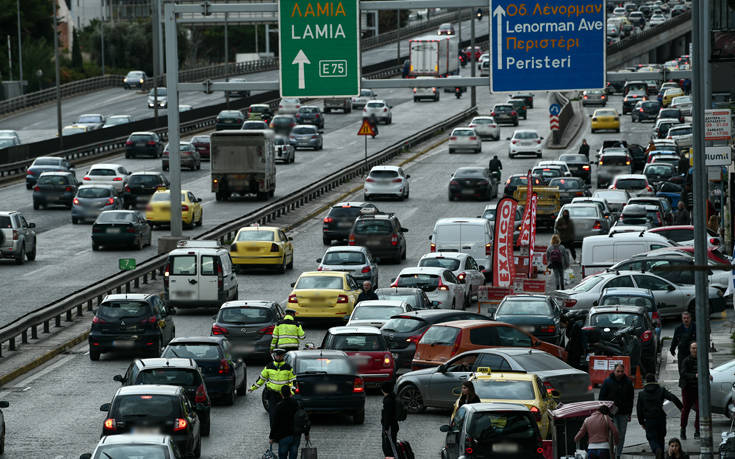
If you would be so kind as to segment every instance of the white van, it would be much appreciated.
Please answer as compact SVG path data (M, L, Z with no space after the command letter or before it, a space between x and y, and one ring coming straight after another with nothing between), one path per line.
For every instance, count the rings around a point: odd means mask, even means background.
M180 241L175 249L170 252L164 274L164 286L168 303L171 307L220 307L224 302L238 299L238 282L228 250L220 245L217 241Z
M491 266L493 237L491 222L484 218L443 218L436 221L432 234L428 237L431 241L430 252L459 252L471 255L478 264L489 271Z
M641 231L638 232L612 233L608 235L589 236L584 239L582 245L582 258L581 265L583 278L590 275L602 272L612 265L636 255L653 250L676 245L675 243L658 234Z

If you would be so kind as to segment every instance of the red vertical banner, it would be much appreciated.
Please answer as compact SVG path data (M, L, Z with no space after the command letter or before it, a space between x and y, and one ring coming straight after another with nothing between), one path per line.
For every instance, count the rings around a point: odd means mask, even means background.
M493 249L493 285L496 287L510 287L514 275L513 230L517 203L513 198L505 197L499 201L496 207L495 229Z
M530 278L532 274L532 266L535 243L537 202L537 194L533 192L530 202L530 218L529 241L529 249L528 268L529 266L528 277Z
M533 196L533 188L531 170L529 170L527 174L527 182L526 205L524 211L523 221L516 246L528 246L530 242L531 220L531 196Z

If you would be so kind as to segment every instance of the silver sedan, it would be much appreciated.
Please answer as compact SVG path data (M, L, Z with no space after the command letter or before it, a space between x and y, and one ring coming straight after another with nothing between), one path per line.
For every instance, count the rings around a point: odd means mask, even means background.
M489 138L496 141L500 139L500 128L492 116L477 116L472 119L469 125L470 128L474 128L475 131L482 139Z
M610 222L602 214L598 206L592 203L586 204L579 203L577 204L567 204L563 206L557 218L559 220L564 210L568 210L574 226L575 243L581 244L584 238L588 236L607 234L610 228Z
M711 370L712 379L710 383L711 399L711 407L713 413L722 414L732 419L735 414L735 360L731 360Z

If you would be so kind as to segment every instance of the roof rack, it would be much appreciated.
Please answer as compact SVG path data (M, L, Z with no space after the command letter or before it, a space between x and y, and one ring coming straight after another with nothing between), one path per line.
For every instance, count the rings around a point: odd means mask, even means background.
M177 248L210 248L217 249L222 247L219 241L215 240L181 240L177 242Z

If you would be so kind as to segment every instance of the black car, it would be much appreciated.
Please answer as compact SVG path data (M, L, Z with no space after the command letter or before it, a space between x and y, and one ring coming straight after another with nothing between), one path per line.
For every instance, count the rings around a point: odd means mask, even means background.
M642 170L645 165L647 155L646 150L643 146L636 144L626 144L626 147L630 156L632 160L633 171L638 171Z
M515 325L542 340L557 345L563 345L564 331L560 325L561 309L551 298L544 295L507 295L499 304L493 316L494 320Z
M527 110L525 98L512 98L508 100L507 99L506 103L512 105L517 113L519 118L523 118L523 120L527 120Z
M378 211L377 207L373 204L365 202L342 202L334 205L323 219L323 244L330 245L333 240L344 241L348 239L353 223L361 213L363 209L372 209L376 212Z
M136 158L140 156L149 156L155 158L160 158L163 150L163 144L158 134L154 132L132 132L128 138L125 145L125 158Z
M397 368L410 368L416 349L416 345L425 331L432 325L445 322L460 320L489 320L487 316L472 312L459 310L433 309L413 311L394 316L380 328L381 333L384 337L395 360Z
M352 416L354 424L363 424L365 417L365 404L366 398L364 380L358 375L357 368L345 352L337 350L304 350L289 352L286 356L286 362L292 366L296 379L294 387L295 398L308 413L339 413Z
M33 188L33 208L37 210L41 207L45 208L51 205L62 205L71 210L74 197L80 184L73 173L69 172L45 172L41 174Z
M143 215L138 212L129 210L112 210L102 212L97 218L92 226L92 247L94 251L99 251L102 247L121 246L126 246L141 250L146 246L150 246L152 242L152 231L150 226Z
M291 115L277 115L273 117L270 123L270 128L276 133L287 137L291 132L292 128L297 125L297 121L295 117Z
M185 454L197 458L201 456L201 422L193 406L182 387L169 385L135 385L120 387L114 395L111 403L106 403L100 406L100 411L107 412L107 416L103 423L102 436L130 433L136 433L155 432L171 436L180 451Z
M530 93L518 93L520 94L515 94L511 96L514 99L523 99L525 102L527 108L529 109L533 109L534 107L534 94Z
M123 85L124 89L143 89L149 79L144 71L129 71L123 80Z
M643 89L634 88L630 89L624 97L622 105L622 113L625 114L632 112L633 108L638 102L643 100L647 100L647 87Z
M608 81L606 84L606 92L609 94L613 94L622 92L624 87L625 81Z
M507 178L504 187L504 196L513 197L515 190L519 187L527 187L527 174L514 174ZM532 177L534 187L535 186L542 186L542 180L538 177Z
M634 204L630 205L626 205L623 209L618 220L613 227L618 229L625 226L646 227L649 229L655 227L654 222L649 217L645 206L641 205Z
M407 249L407 243L405 235L409 230L401 226L399 219L392 213L363 213L355 220L348 237L348 245L357 245L367 247L380 264L389 261L398 263L406 259Z
M223 336L204 336L198 337L174 338L160 355L164 358L192 358L200 368L209 394L222 399L225 404L234 405L236 395L246 395L246 366L242 359L235 359L232 354L230 342Z
M562 205L571 203L575 197L590 197L591 194L587 184L583 179L575 177L562 177L560 178L552 178L547 185L550 187L556 187L559 189L560 201Z
M511 124L514 126L518 126L519 122L518 120L519 116L513 105L509 104L496 104L493 108L491 115L499 125L501 123Z
M171 308L167 308L159 296L152 294L108 294L100 304L93 320L89 337L89 356L92 361L99 360L101 353L130 350L142 351L153 356L158 357L163 346L175 337L175 326L171 316L176 312Z
M298 124L309 124L317 126L320 129L324 129L324 117L321 110L318 106L310 106L302 105L295 114L295 118Z
M222 110L217 116L215 120L215 128L218 132L218 130L230 129L239 130L242 126L246 119L245 115L241 111L237 110Z
M637 197L631 197L628 202L628 205L633 204L649 206L654 206L659 215L663 225L669 225L673 224L673 210L667 199L655 196L639 196Z
M488 200L497 197L498 189L497 181L491 175L488 169L481 167L461 167L454 172L450 179L448 187L448 197L450 201L467 198L472 198L482 200Z
M655 100L638 101L631 112L631 122L655 121L661 108L661 104Z
M560 155L559 160L565 162L572 176L582 178L584 182L589 184L591 181L591 170L590 161L587 155L570 153Z
M201 423L201 436L210 436L210 420L211 402L201 373L194 359L176 359L152 358L150 359L136 359L129 366L124 375L114 375L113 380L121 383L125 386L154 384L178 386L183 388L189 400L197 414Z
M168 188L170 184L166 176L162 173L149 171L150 172L135 172L129 175L126 185L123 190L124 207L129 208L135 208L139 204L147 204L151 197L158 188Z
M423 290L419 288L405 287L386 287L384 288L376 289L375 292L379 299L384 300L393 300L404 301L411 306L412 310L425 309L433 309L434 305Z
M70 172L75 173L75 170L69 161L61 157L37 157L28 168L26 174L26 187L29 191L35 185L38 179L43 172Z

